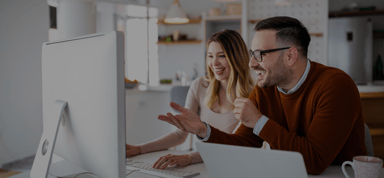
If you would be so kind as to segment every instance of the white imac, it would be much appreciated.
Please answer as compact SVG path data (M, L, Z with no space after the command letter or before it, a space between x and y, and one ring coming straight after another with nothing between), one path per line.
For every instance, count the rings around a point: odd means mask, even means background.
M53 150L57 155L102 178L122 178L126 176L125 158L125 98L124 75L124 37L122 32L114 32L88 35L66 40L44 43L42 49L42 85L43 107L43 132L30 175L31 178L47 178Z

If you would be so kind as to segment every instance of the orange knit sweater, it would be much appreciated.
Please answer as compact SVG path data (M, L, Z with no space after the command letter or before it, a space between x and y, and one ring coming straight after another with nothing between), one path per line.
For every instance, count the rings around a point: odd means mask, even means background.
M211 127L211 134L207 142L246 146L261 147L263 140L267 141L273 149L295 151L300 152L303 156L308 174L320 174L331 164L340 164L347 160L351 161L353 156L367 154L364 136L364 123L360 98L358 90L352 79L345 73L338 69L330 67L311 61L311 67L308 75L305 81L297 91L291 94L286 95L278 91L276 87L272 87L260 88L256 86L249 97L259 109L261 113L268 117L269 119L258 136L253 133L253 128L248 128L243 125L241 125L235 134L227 134L215 128Z

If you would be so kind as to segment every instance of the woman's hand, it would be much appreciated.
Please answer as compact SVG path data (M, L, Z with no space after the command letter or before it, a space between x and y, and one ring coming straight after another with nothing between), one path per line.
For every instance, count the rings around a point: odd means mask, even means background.
M167 167L169 164L169 166L176 165L183 166L183 167L191 164L192 160L192 158L188 155L187 154L181 155L176 155L168 154L168 155L161 157L154 163L153 168L159 169L163 169Z
M141 152L141 150L139 146L135 146L127 144L126 145L126 157L130 157L132 156L139 155Z

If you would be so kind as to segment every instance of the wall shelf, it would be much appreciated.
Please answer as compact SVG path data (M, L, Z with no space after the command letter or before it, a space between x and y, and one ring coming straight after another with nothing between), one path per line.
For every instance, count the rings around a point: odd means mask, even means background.
M191 20L187 23L181 24L173 24L165 23L164 20L158 20L157 24L166 25L179 25L194 24L200 24L201 23L201 19L189 19Z
M168 42L162 41L158 41L157 44L162 45L169 45L184 44L199 44L203 41L201 40L192 40L188 41L178 41Z
M323 33L310 33L309 32L310 36L322 37L323 35Z
M338 17L347 17L360 16L377 15L384 15L384 10L374 10L372 11L364 11L348 12L337 12L329 13L329 17L331 18Z
M234 20L241 20L242 18L242 16L240 15L228 15L224 16L207 16L206 19L208 21L219 21Z
M329 13L329 18L342 17L347 17L360 16L377 15L384 15L384 10L376 10L372 11L365 11L347 12L337 12ZM251 19L250 21L249 19L249 23L256 23L264 19Z

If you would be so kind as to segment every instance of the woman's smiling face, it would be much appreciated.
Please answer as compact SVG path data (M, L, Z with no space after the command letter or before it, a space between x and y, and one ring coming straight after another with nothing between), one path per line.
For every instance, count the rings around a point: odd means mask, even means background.
M227 80L229 80L228 79L230 75L230 70L231 70L227 59L225 54L219 42L211 42L209 45L207 55L207 64L215 75L215 77L218 81Z

